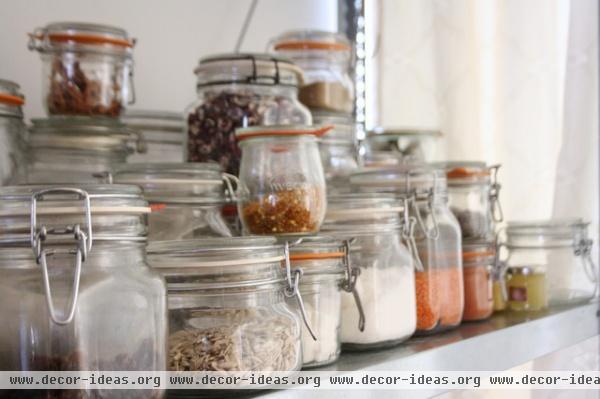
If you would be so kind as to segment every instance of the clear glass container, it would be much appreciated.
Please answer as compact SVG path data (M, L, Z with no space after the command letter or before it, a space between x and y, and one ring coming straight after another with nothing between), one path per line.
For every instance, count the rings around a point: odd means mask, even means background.
M499 200L500 185L497 180L497 175L500 165L488 166L482 162L448 162L439 165L445 168L447 174L449 203L451 209L460 224L463 241L470 241L493 240L495 236L495 225L503 221L502 211Z
M348 39L341 34L314 30L304 30L286 32L271 40L268 50L291 60L303 70L305 75L304 83L300 89L299 96L301 102L312 110L323 110L351 114L354 107L354 87L351 75L352 48Z
M351 115L336 113L315 111L313 114L313 124L317 126L333 126L333 129L324 136L319 139L319 147L325 175L329 191L338 192L345 189L348 185L347 176L358 168L358 149L356 135L356 125L354 119Z
M286 303L286 298L298 294L287 290L294 287L296 276L287 275L292 283L288 286L283 266L286 262L286 250L271 237L237 237L199 240L152 242L148 249L150 264L164 276L167 282L170 326L168 369L174 371L288 371L299 370L302 365L301 330L299 315Z
M517 311L539 311L548 308L548 284L545 265L532 265L526 266L509 267L507 270L507 283L508 298L507 305L510 310Z
M318 232L326 212L326 186L316 138L327 132L328 128L319 129L303 126L274 126L239 129L236 133L242 152L240 172L240 184L238 210L246 233L262 235L299 234L309 234Z
M539 276L538 269L545 274L549 306L557 305L576 304L587 302L598 294L598 269L592 260L591 253L593 242L589 237L588 230L589 224L577 218L569 220L553 220L534 222L508 222L506 229L506 239L501 245L506 247L508 253L507 268L512 269L522 267L528 267L536 273L520 273L519 276Z
M135 102L132 77L133 73L133 61L132 56L135 40L129 37L126 31L120 28L110 26L76 22L49 23L46 27L36 29L30 36L29 49L40 52L43 64L43 101L48 115L77 115L118 117L126 105Z
M186 158L187 162L203 162L214 161L220 163L227 173L238 175L241 153L234 134L235 129L242 127L274 125L312 125L312 118L309 110L298 101L298 87L302 82L302 71L288 60L281 59L268 54L241 54L237 53L212 56L201 59L196 70L198 99L187 108Z
M33 119L29 132L29 150L27 157L26 172L22 182L31 183L58 183L91 182L96 180L92 175L110 170L113 164L125 163L129 155L137 150L143 151L143 142L139 141L139 135L114 118L62 117L51 117L43 119Z
M393 193L407 201L409 218L414 221L414 238L423 270L415 272L417 303L417 335L429 334L453 328L460 324L464 307L464 296L462 262L462 244L460 226L448 206L446 176L443 170L432 166L420 165L405 165L393 168L359 172L350 176L351 185L358 190L375 193Z
M13 186L0 188L0 243L0 313L4 322L0 334L0 369L6 371L74 371L83 370L160 371L166 368L167 303L165 284L162 278L147 266L145 253L146 215L150 211L138 187L113 185L79 185L71 188L56 186ZM115 397L115 392L83 389L79 391L50 391L43 397ZM163 391L127 391L128 398L162 398Z
M235 189L237 178L223 173L219 163L192 163L150 164L125 164L113 166L109 178L113 183L139 185L144 191L144 196L153 210L148 219L149 228L148 239L152 241L175 240L210 237L231 237L232 235L222 215L223 206L235 198Z
M493 286L492 275L495 265L495 242L480 242L478 243L463 243L463 263L464 297L465 304L462 320L467 321L484 320L492 315L494 309Z
M174 112L160 111L132 110L127 110L121 119L127 126L133 130L139 131L146 146L146 153L134 153L128 159L128 163L153 163L157 162L166 163L181 163L184 159L184 151L183 147L185 126L183 114Z
M441 132L432 130L418 129L389 129L377 128L367 133L364 145L364 157L363 162L366 167L386 167L405 164L429 162L437 161L440 156L439 152L439 143L442 136Z
M25 148L26 128L23 119L23 114L22 107L25 102L24 97L20 90L20 86L13 82L0 79L0 186L9 184L21 180L22 167Z
M405 223L400 217L404 209L403 202L391 195L347 194L328 197L329 205L325 222L321 232L341 240L350 240L349 256L350 264L359 268L359 272L353 284L362 306L357 307L355 295L344 291L342 298L342 327L341 338L344 350L367 350L393 346L406 340L414 333L417 321L415 297L415 278L413 257L408 248L410 239Z
M310 236L295 240L290 246L290 260L292 270L302 270L302 279L299 287L303 300L304 309L316 341L305 326L302 332L303 368L309 368L327 365L335 362L339 357L341 350L341 342L340 338L341 328L342 291L353 292L353 285L357 271L351 267L348 258L347 244L326 236ZM360 300L356 303L360 306ZM294 301L293 306L297 306Z

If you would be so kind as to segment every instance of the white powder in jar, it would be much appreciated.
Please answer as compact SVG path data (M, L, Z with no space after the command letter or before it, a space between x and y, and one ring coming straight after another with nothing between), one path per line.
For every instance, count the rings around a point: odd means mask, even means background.
M375 344L390 341L399 341L409 338L414 332L416 328L416 313L415 280L412 264L381 267L376 262L368 267L362 269L355 285L360 297L366 320L364 331L358 329L359 315L353 294L344 292L342 296L342 327L341 338L343 343L352 344Z
M342 294L338 285L338 280L325 282L312 287L310 291L303 289L301 291L309 324L317 337L317 342L313 339L305 325L302 325L302 343L303 363L304 367L308 367L328 364L336 360L339 355L340 349L340 339L341 303Z

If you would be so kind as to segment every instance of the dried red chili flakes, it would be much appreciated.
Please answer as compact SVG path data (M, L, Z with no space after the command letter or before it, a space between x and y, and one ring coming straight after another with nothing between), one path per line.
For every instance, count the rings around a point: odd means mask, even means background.
M242 211L242 219L245 227L251 234L274 234L297 233L313 233L319 230L323 212L323 189L291 189L279 191L265 195L262 199L244 205Z
M120 100L121 86L114 78L109 88L104 87L107 83L88 78L78 62L66 63L59 59L53 61L50 77L49 92L47 98L48 113L55 115L94 115L114 117L119 116L123 108Z

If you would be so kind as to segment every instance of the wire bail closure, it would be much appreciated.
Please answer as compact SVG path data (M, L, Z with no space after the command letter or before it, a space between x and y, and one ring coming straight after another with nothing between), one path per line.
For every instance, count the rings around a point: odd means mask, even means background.
M91 206L89 194L84 190L73 188L54 188L38 191L31 195L30 242L36 261L41 267L47 305L52 321L59 325L65 325L71 323L74 317L78 298L82 264L91 250L93 241L92 232ZM47 257L58 252L53 250L44 248L44 243L49 235L70 235L71 233L76 241L75 258L75 268L71 293L66 317L59 319L54 305L48 271ZM77 194L77 199L83 201L86 228L84 233L79 224L62 228L47 229L45 224L38 228L37 221L37 203L43 200L44 196L50 194Z
M414 235L415 227L417 223L417 219L415 217L411 217L409 212L410 204L410 198L404 197L402 198L403 210L402 214L403 222L403 227L401 231L401 235L402 239L405 243L409 250L414 262L414 266L417 271L422 272L424 271L424 267L420 258Z
M233 203L239 200L238 190L240 187L240 181L238 177L234 175L227 173L222 173L222 178L225 185L225 193L229 201ZM235 189L233 188L235 184Z
M359 331L363 332L365 328L366 318L360 297L355 285L360 274L360 267L352 267L350 260L350 240L344 240L344 254L343 261L346 273L346 280L342 283L341 288L346 292L352 294L356 304L359 315L358 327Z
M583 237L575 244L574 253L577 256L582 256L584 264L583 265L584 271L589 280L594 283L594 291L593 296L596 296L599 288L598 271L591 256L593 244L593 240Z
M291 269L290 253L289 248L289 242L286 241L284 247L284 251L286 275L287 284L284 291L285 298L296 298L304 323L307 329L314 341L318 340L308 320L304 303L299 288L300 280L303 274L302 269Z
M501 185L498 181L498 177L497 177L499 169L501 166L500 164L496 164L489 167L490 172L491 176L491 183L489 196L490 200L490 211L494 222L499 223L503 221L504 217L503 212L500 201L499 196Z

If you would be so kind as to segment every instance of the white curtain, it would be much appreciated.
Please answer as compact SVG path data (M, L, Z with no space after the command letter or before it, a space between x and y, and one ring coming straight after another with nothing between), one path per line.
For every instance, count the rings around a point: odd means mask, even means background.
M367 103L370 107L366 122L371 126L411 126L441 129L444 135L442 158L458 160L480 160L502 164L500 178L503 185L501 198L507 220L528 220L578 216L593 222L593 230L597 243L598 192L598 0L369 0L367 4L367 18L373 28L368 33L368 69L373 79L368 81Z

